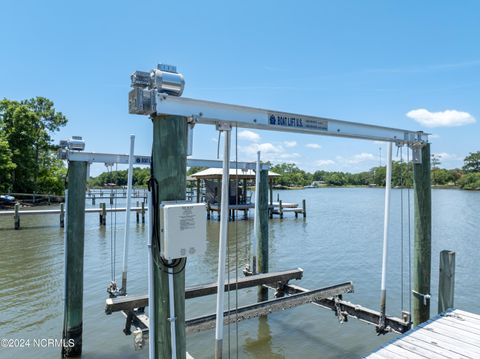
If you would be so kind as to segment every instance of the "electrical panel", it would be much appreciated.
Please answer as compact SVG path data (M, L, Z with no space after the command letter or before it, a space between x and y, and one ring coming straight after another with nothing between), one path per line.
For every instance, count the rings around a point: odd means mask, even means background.
M170 202L162 202L160 208L161 255L168 260L196 255L205 253L206 247L206 207L204 203L197 203L172 201Z

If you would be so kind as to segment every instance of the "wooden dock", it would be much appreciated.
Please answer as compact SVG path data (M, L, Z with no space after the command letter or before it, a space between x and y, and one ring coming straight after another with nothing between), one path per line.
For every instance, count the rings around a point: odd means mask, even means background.
M366 357L370 359L402 358L413 359L438 358L458 359L463 358L480 358L480 315L467 312L462 310L457 309L440 314L428 321L418 326L380 348Z
M269 206L269 217L273 218L274 215L278 215L282 219L285 213L294 213L296 218L297 218L299 214L302 214L305 219L306 215L306 201L302 199L302 206L300 206L296 203L291 203L285 202L281 201L276 202L272 202ZM250 203L246 204L229 204L229 213L230 219L235 220L236 216L236 212L243 212L244 219L247 219L249 210L255 208L255 203ZM207 204L207 218L211 219L214 212L220 213L220 204Z
M14 223L14 229L20 229L20 220L21 216L42 215L50 215L55 214L59 215L59 221L60 227L64 227L65 212L63 203L61 203L60 208L56 209L21 210L19 204L15 205L15 210L10 210L0 211L0 216L12 216ZM107 212L125 212L127 208L108 208L105 203L100 203L99 208L85 208L85 214L94 213L99 213L99 219L100 225L106 225ZM142 223L145 223L145 213L148 209L143 201L141 206L131 207L131 211L136 212L136 222L139 223L141 218Z

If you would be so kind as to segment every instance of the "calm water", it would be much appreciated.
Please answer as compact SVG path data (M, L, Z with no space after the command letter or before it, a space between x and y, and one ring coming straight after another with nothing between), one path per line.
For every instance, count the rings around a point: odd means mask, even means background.
M347 300L372 308L378 308L380 279L383 223L383 189L349 189L341 188L278 192L284 201L300 202L303 197L307 199L308 217L296 219L289 212L283 220L270 220L270 265L272 271L300 267L304 269L304 279L298 284L313 289L349 280L354 281L355 293L346 296ZM58 227L58 215L22 217L22 230L14 231L12 218L0 217L0 338L61 338L63 319L63 285L64 275L63 230ZM333 312L310 305L300 307L273 314L267 318L245 321L225 329L225 347L230 336L231 357L253 358L359 358L394 336L377 337L372 326L353 320L339 325ZM132 338L121 333L125 318L119 313L104 315L105 289L111 278L111 240L117 234L116 279L120 281L124 214L118 213L115 232L115 215L108 215L107 228L98 228L98 214L86 215L84 317L83 358L148 358L148 350L134 352ZM479 313L478 298L480 294L478 255L480 251L480 192L468 192L453 190L433 190L432 315L437 308L438 254L443 248L457 251L455 303L457 307ZM399 316L401 309L401 255L400 190L393 190L393 218L388 265L387 314ZM136 224L132 215L129 275L129 294L146 293L147 284L146 265L146 226ZM187 269L187 285L211 282L216 278L219 221L213 220L208 223L208 247L206 255L189 259ZM253 220L233 222L230 227L229 243L231 276L235 277L235 261L242 267L249 256L248 245L253 227ZM213 357L214 330L188 336L188 350L196 359ZM60 349L0 349L0 358L59 358ZM215 311L215 296L187 301L187 316L191 317ZM404 247L404 292L408 287L408 263L407 194L405 190ZM239 305L256 301L256 288L238 292ZM229 303L234 307L236 298L232 292ZM408 311L408 298L405 293L404 306Z

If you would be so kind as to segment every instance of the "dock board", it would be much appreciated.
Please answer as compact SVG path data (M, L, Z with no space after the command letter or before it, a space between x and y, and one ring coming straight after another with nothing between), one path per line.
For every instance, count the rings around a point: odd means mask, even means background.
M439 315L409 331L367 356L366 358L372 359L399 358L416 358L420 359L431 358L446 359L475 358L480 358L480 315L478 315L457 309Z

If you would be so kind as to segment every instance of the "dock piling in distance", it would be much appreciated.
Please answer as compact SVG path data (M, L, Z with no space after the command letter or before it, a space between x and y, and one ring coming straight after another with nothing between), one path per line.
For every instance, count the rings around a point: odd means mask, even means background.
M279 214L281 219L283 219L283 207L282 200L277 201L279 202Z
M139 217L139 211L138 209L139 205L139 201L136 201L136 208L137 206L136 215L136 223L138 224L140 220Z
M64 210L64 203L61 203L60 206L60 213L59 217L60 225L61 228L64 228L64 217L65 219Z
M107 211L106 210L106 203L102 202L101 204L100 202L99 222L99 223L101 226L105 226L106 224Z
M412 312L413 325L415 326L426 321L430 318L430 299L431 267L431 186L430 163L430 144L426 143L421 149L421 163L413 163L413 170L414 192L414 243L413 270L412 307Z
M19 210L20 204L18 203L16 203L14 207L14 212L15 210L14 217L14 229L16 230L20 229L20 219Z
M65 235L65 266L64 319L62 339L69 344L72 339L74 345L62 346L62 358L69 358L81 355L82 349L83 313L83 276L84 254L85 212L85 197L87 166L87 162L74 161L70 161L68 165L68 188L66 201L67 205L67 215Z
M306 201L304 198L302 201L303 217L306 218Z
M145 224L145 202L142 202L141 205L141 212L142 224Z
M448 250L442 250L440 253L439 278L438 303L438 313L442 313L449 309L454 309L454 297L455 275L455 252Z

